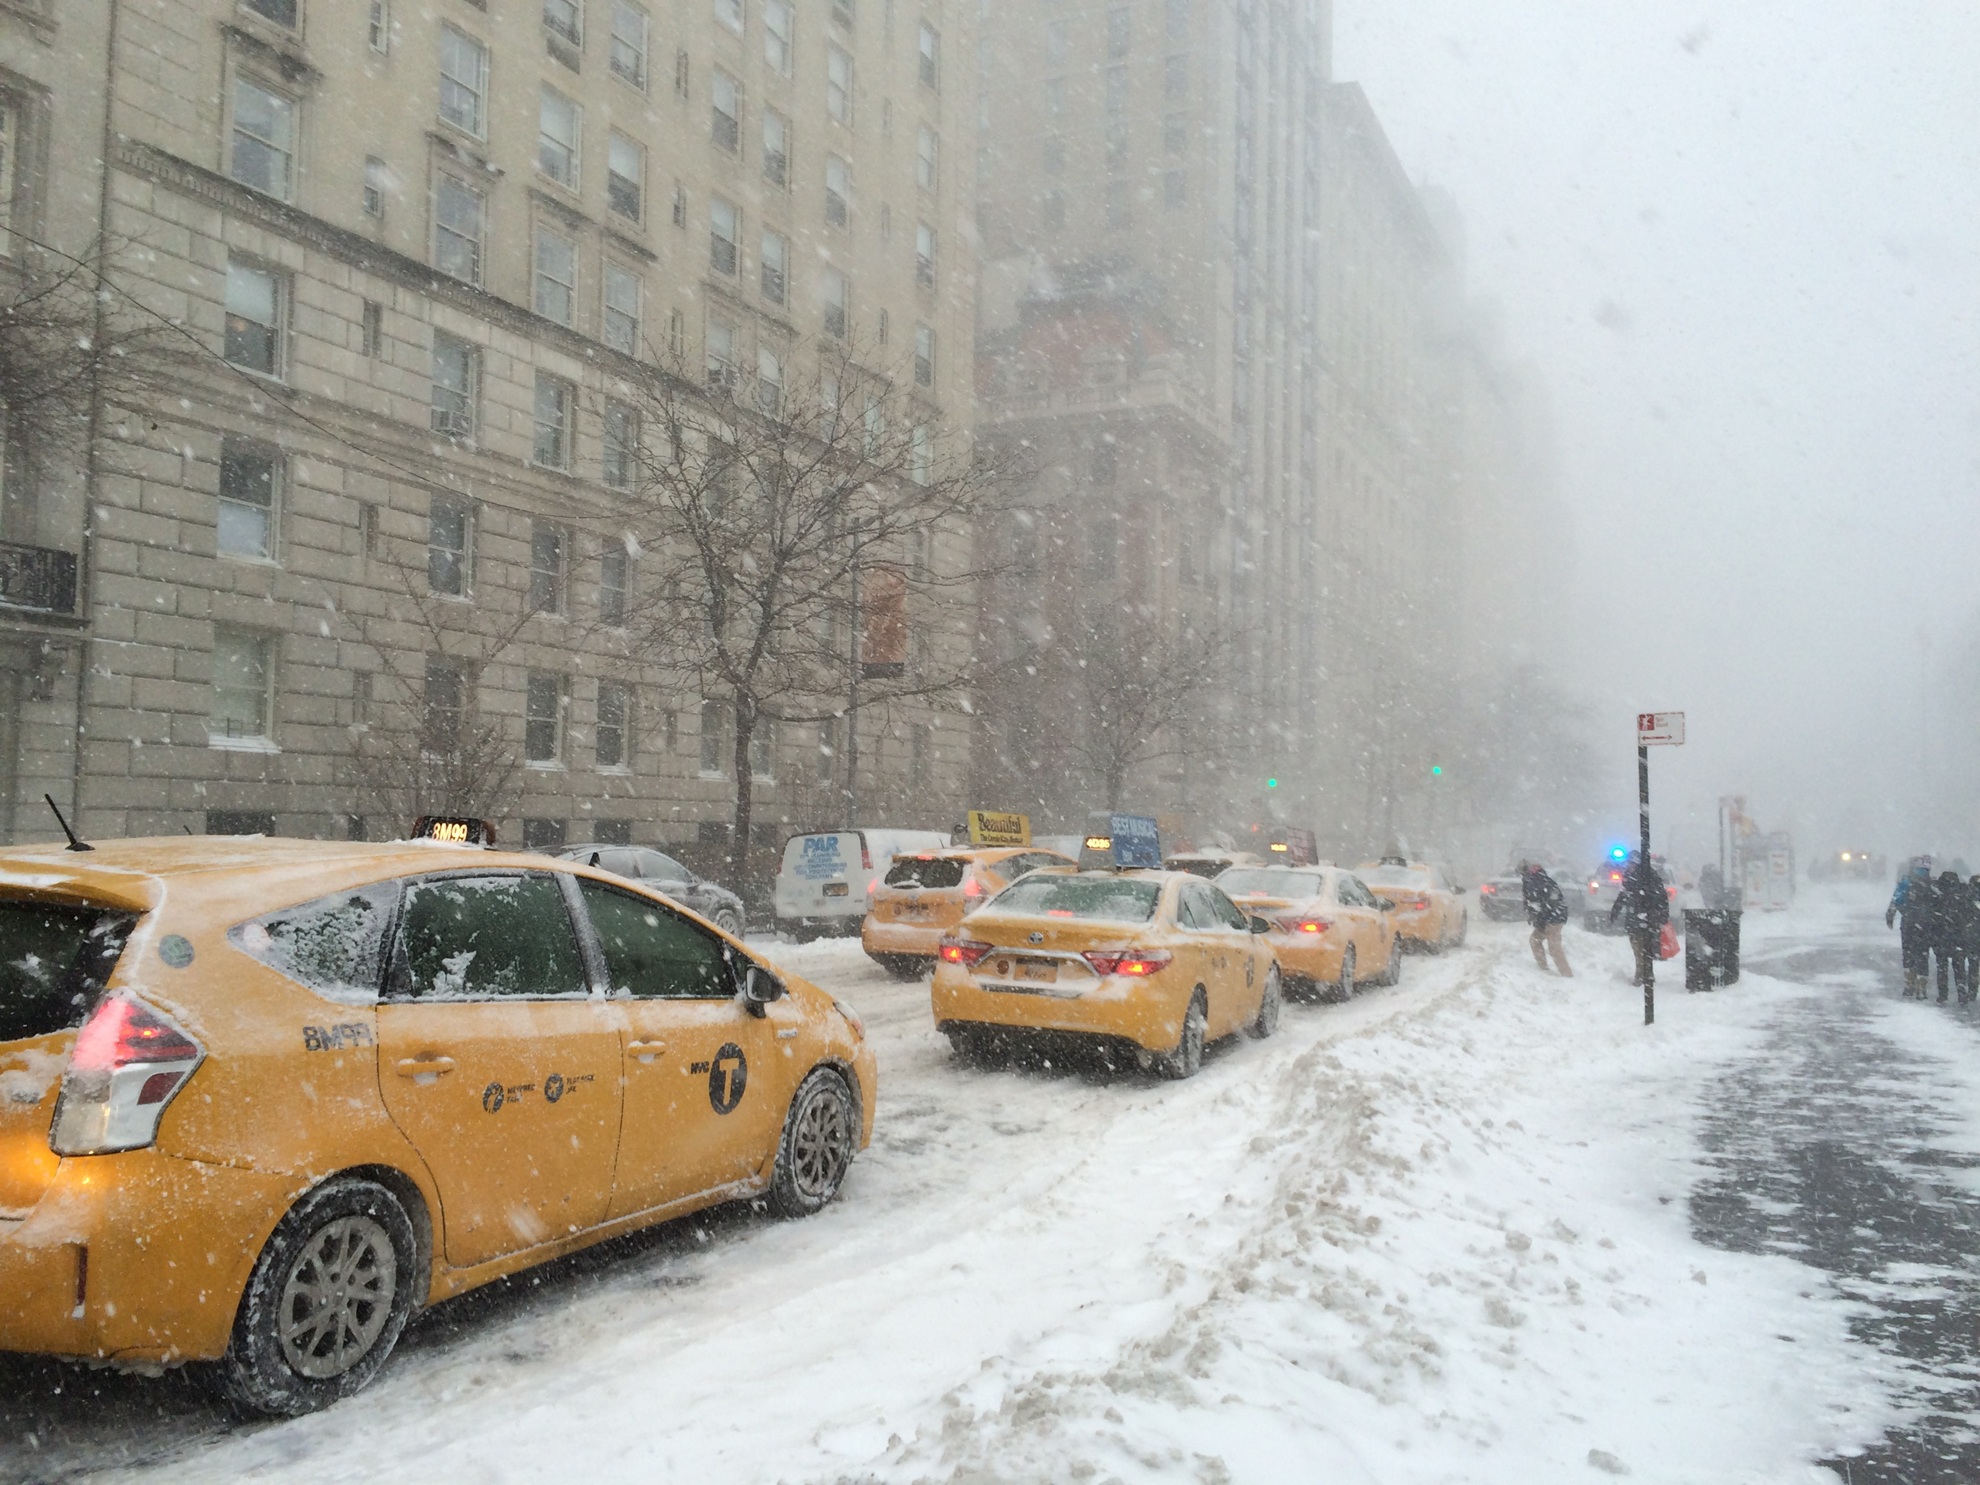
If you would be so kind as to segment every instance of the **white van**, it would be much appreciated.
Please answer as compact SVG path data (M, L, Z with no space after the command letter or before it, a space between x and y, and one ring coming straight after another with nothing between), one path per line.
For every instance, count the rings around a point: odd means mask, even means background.
M872 828L790 836L775 880L773 898L778 930L798 941L824 936L851 936L859 934L873 884L884 876L896 855L949 848L950 838L946 832Z

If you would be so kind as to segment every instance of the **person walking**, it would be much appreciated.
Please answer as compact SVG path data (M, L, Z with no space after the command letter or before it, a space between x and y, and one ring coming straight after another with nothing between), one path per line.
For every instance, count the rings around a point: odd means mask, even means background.
M1971 1004L1980 992L1980 874L1967 881L1960 881L1956 874L1949 895L1954 904L1948 931L1948 948L1954 988L1959 1005Z
M1629 937L1636 961L1634 984L1654 989L1654 971L1662 929L1670 921L1669 899L1664 882L1654 866L1640 852L1632 851L1619 895L1610 909L1610 924L1621 923Z
M1887 928L1899 920L1905 998L1925 999L1930 965L1931 923L1933 912L1933 890L1929 857L1917 857L1912 860L1905 876L1898 882L1885 915Z
M1968 895L1966 883L1951 869L1941 873L1933 887L1930 929L1933 967L1927 978L1928 988L1936 981L1938 1004L1946 1004L1952 991L1959 988L1964 1003L1963 965L1959 962L1965 931L1965 920Z
M1563 946L1562 930L1569 918L1569 911L1562 888L1540 864L1528 862L1522 868L1522 893L1526 918L1531 928L1530 947L1537 964L1543 970L1548 968L1547 954L1550 950L1558 974L1562 977L1573 977Z

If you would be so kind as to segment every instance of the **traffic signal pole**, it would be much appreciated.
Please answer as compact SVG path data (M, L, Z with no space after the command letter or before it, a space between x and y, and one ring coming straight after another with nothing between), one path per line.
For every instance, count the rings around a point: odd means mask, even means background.
M1649 800L1649 746L1640 743L1638 751L1640 840L1641 862L1647 871L1651 858ZM1654 1024L1655 1011L1654 994L1654 963L1646 972L1644 986L1644 1022L1646 1026Z

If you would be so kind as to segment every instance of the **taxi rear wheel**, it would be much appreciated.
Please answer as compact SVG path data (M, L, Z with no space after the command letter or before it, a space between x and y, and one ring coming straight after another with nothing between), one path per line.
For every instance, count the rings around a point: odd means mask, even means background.
M1385 969L1377 982L1382 986L1391 987L1400 983L1402 972L1402 953L1399 939L1392 939L1389 956Z
M1164 1075L1173 1080L1183 1080L1195 1076L1202 1064L1207 1026L1207 1002L1202 991L1198 990L1193 995L1187 1010L1176 1050L1163 1058L1161 1064Z
M1348 945L1343 951L1338 979L1329 998L1338 1003L1349 1001L1354 994L1357 983L1356 972L1356 951L1353 945Z
M417 1241L411 1220L397 1198L381 1186L360 1179L327 1182L304 1195L278 1225L256 1263L240 1305L228 1351L217 1366L216 1384L223 1396L241 1408L258 1413L293 1416L320 1409L365 1387L383 1366L411 1314L417 1287Z
M850 1089L841 1074L821 1067L808 1076L794 1097L779 1145L769 1195L772 1210L785 1217L810 1216L825 1207L836 1195L855 1155L860 1117Z
M1283 1001L1281 974L1276 964L1269 968L1259 1011L1256 1018L1248 1029L1254 1038L1263 1039L1272 1036L1278 1028Z

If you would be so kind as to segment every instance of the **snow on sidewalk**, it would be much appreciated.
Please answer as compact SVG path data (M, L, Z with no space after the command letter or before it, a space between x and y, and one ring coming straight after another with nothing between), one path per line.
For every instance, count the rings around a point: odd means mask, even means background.
M1566 982L1535 972L1516 931L1488 931L1459 955L1408 962L1403 986L1339 1007L1289 1007L1279 1038L1221 1047L1191 1083L956 1068L928 1023L924 987L888 985L842 944L779 955L863 1009L881 1060L880 1130L837 1207L806 1223L747 1222L707 1243L656 1244L576 1293L570 1285L399 1358L372 1391L321 1416L259 1429L171 1467L174 1479L589 1481L1553 1481L1621 1475L1669 1481L1831 1481L1805 1462L1872 1438L1885 1419L1873 1367L1845 1339L1845 1308L1815 1273L1789 1260L1720 1253L1693 1242L1687 1226L1695 1098L1716 1067L1755 1048L1769 1004L1799 992L1760 977L1719 996L1664 995L1654 1029L1608 963L1627 951L1577 939L1584 978Z

